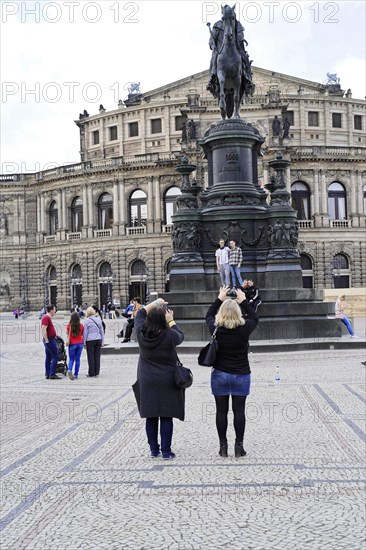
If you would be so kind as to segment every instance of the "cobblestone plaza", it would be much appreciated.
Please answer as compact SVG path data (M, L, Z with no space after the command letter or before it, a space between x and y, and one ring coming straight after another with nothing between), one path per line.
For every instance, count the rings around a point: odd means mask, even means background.
M87 379L86 357L84 352L79 380L44 380L44 348L39 339L38 320L26 320L27 331L23 336L12 321L4 321L1 338L1 388L2 396L1 445L2 549L92 549L175 550L228 548L233 549L360 549L364 547L365 401L365 351L360 349L251 354L252 388L247 403L246 458L233 458L234 428L229 426L229 459L220 458L215 425L214 402L210 392L210 370L197 365L196 356L181 354L181 360L194 372L194 384L186 393L186 422L175 421L173 445L177 457L173 462L149 458L143 420L138 415L131 387L136 377L137 355L103 355L100 377ZM281 381L275 382L277 364L280 368Z

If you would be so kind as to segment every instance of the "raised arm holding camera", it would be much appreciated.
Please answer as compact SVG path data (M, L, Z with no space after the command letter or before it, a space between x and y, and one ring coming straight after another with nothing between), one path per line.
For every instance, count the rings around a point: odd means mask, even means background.
M234 450L236 458L246 455L243 445L245 426L245 407L246 397L250 392L250 368L248 358L249 337L258 324L258 318L253 308L247 303L244 292L240 289L235 290L225 286L220 288L219 295L210 307L206 315L206 319L211 335L217 327L216 337L218 344L217 356L211 374L211 390L216 402L216 425L220 443L219 454L224 457L228 456L227 428L228 424L229 396L232 395L232 408L234 416L235 444Z

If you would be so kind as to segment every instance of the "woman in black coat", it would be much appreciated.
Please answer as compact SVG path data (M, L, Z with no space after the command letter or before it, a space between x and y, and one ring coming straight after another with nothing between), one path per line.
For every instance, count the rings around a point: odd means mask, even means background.
M234 447L235 457L240 457L246 455L243 445L245 426L245 407L246 397L250 392L250 370L248 356L249 336L258 324L258 318L253 308L248 305L244 292L237 288L237 297L230 298L226 295L230 287L221 287L218 297L207 312L206 319L211 335L217 328L216 335L218 346L218 351L211 375L211 388L216 404L216 425L220 443L219 454L224 457L228 457L228 444L226 436L228 423L229 395L232 395L232 406L234 418L234 426L236 438Z
M176 346L182 343L184 337L183 333L174 320L172 310L166 309L166 302L160 298L138 310L135 319L135 329L140 351L137 374L137 381L134 386L134 390L141 418L146 418L146 429L151 458L162 456L163 460L175 458L175 454L171 450L171 445L173 429L173 417L184 421L185 397L185 390L179 388L175 385L174 376L177 360ZM159 418L160 426L161 450L158 441Z

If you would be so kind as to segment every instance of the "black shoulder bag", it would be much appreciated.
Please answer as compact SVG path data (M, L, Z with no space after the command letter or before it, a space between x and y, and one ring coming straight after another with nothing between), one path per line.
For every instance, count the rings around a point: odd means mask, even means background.
M212 335L209 343L200 350L198 357L198 364L202 366L212 367L216 359L218 348L218 343L216 338L217 326Z

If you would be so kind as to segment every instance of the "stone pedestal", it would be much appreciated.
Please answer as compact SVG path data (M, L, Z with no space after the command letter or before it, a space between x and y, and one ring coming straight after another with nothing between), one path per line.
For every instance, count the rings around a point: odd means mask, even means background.
M290 195L286 188L285 175L290 163L278 152L275 159L268 164L272 175L266 187L270 195L259 185L257 168L261 145L265 141L256 128L240 119L220 121L207 129L200 143L208 161L209 187L198 195L200 189L190 183L189 176L195 169L185 156L176 170L182 175L182 194L177 203L177 212L173 217L173 254L170 277L170 293L163 296L174 308L176 317L185 329L186 339L198 340L207 339L208 333L204 320L208 307L217 295L220 282L216 267L215 252L222 237L228 243L233 239L243 251L242 278L252 278L260 290L263 303L260 308L261 321L255 337L259 339L276 339L335 336L340 329L333 319L327 319L330 313L329 304L322 303L322 296L315 291L303 289L300 256L297 249L298 229L295 212L290 204Z

